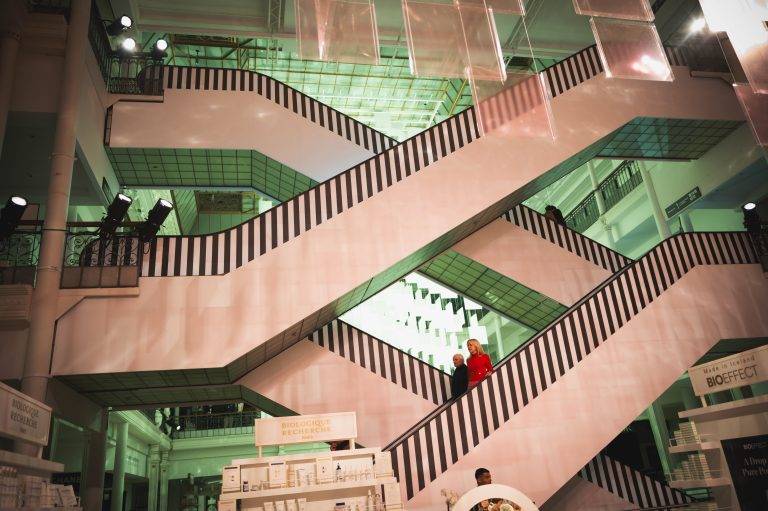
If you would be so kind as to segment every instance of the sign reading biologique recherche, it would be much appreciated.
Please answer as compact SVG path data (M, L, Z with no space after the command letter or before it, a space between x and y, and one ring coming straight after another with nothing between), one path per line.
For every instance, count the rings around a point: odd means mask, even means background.
M43 446L47 445L51 418L51 408L0 382L0 436L5 436L26 441Z
M701 396L706 394L757 383L768 380L768 345L767 345L693 367L688 371L695 394Z
M311 415L305 415L259 419L255 421L254 429L255 445L260 446L285 445L308 442L324 442L338 440L349 440L357 438L356 421L356 412L342 412L338 413Z

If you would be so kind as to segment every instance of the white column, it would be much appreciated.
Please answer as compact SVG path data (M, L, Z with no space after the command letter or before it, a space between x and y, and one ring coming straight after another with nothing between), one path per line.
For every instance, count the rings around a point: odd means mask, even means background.
M688 212L684 212L680 214L681 224L684 232L689 233L694 231L692 221Z
M82 471L80 494L83 511L101 511L102 507L107 435L107 413L102 411L102 418L101 431L95 431L86 428L84 431L86 452L83 460L84 464Z
M594 161L589 161L587 165L589 173L592 189L595 196L599 214L600 215L598 220L602 225L606 234L606 244L608 247L613 249L615 246L615 240L613 234L611 225L607 221L605 217L606 209L604 199L599 190L599 184L596 172L596 166Z
M159 488L158 511L167 511L168 505L168 457L169 451L161 451L161 459L159 467Z
M148 473L148 511L157 511L158 492L160 465L160 445L150 445L150 451Z
M125 488L125 472L127 461L128 422L120 422L116 424L115 431L116 442L113 467L113 477L111 499L111 511L122 511L123 507L123 496Z
M65 240L65 234L74 159L81 79L85 73L84 64L91 0L72 0L71 4L60 99L51 160L51 169L39 261L37 268L36 285L32 297L31 318L22 383L22 391L34 399L45 401L55 321Z
M662 241L668 238L671 234L665 218L664 213L660 205L651 176L644 161L637 161L648 198L650 202L654 219L656 224L659 236Z
M15 72L16 63L26 12L25 0L3 0L0 4L0 134L0 155L2 151L5 134Z

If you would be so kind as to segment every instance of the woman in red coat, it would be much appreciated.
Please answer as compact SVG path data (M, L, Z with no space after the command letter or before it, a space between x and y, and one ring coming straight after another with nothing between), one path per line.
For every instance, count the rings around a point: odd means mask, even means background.
M475 386L487 376L493 372L493 366L489 355L485 353L480 343L477 339L468 339L467 346L470 356L467 360L466 364L468 368L469 386L471 388Z

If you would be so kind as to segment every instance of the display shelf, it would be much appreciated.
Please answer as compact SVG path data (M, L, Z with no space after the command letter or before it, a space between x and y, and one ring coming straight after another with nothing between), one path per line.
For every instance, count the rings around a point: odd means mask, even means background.
M684 444L676 445L669 445L669 453L684 453L688 452L697 451L716 450L721 448L720 442L716 441L705 441L701 442L693 442Z
M731 485L731 480L727 477L720 477L716 478L696 479L685 479L673 480L669 483L671 487L679 489L706 488L711 488Z
M395 477L380 477L363 481L356 481L340 482L293 487L276 488L265 490L258 490L246 492L230 492L221 494L221 500L226 500L228 501L242 499L265 498L316 493L349 489L374 487L379 485L396 482Z
M10 466L18 469L20 473L24 474L43 475L49 475L56 472L64 472L64 464L31 456L0 450L0 465Z
M374 455L381 452L381 448L375 447L370 447L366 448L360 448L336 451L318 452L312 452L272 456L265 456L261 458L253 458L233 459L230 465L250 466L267 462L274 459L279 459L286 462L306 460L313 460L319 456L324 454L339 460L346 458L356 458L362 455Z
M682 411L678 414L680 418L686 418L696 420L710 421L768 412L768 394L750 398L734 401Z

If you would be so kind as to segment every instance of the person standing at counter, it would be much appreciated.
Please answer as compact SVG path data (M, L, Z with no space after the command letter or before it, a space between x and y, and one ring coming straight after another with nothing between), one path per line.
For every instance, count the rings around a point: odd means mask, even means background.
M493 372L493 366L489 355L485 353L480 342L476 339L468 339L467 346L470 356L466 362L468 368L469 378L469 387L471 388L475 386L486 377Z

